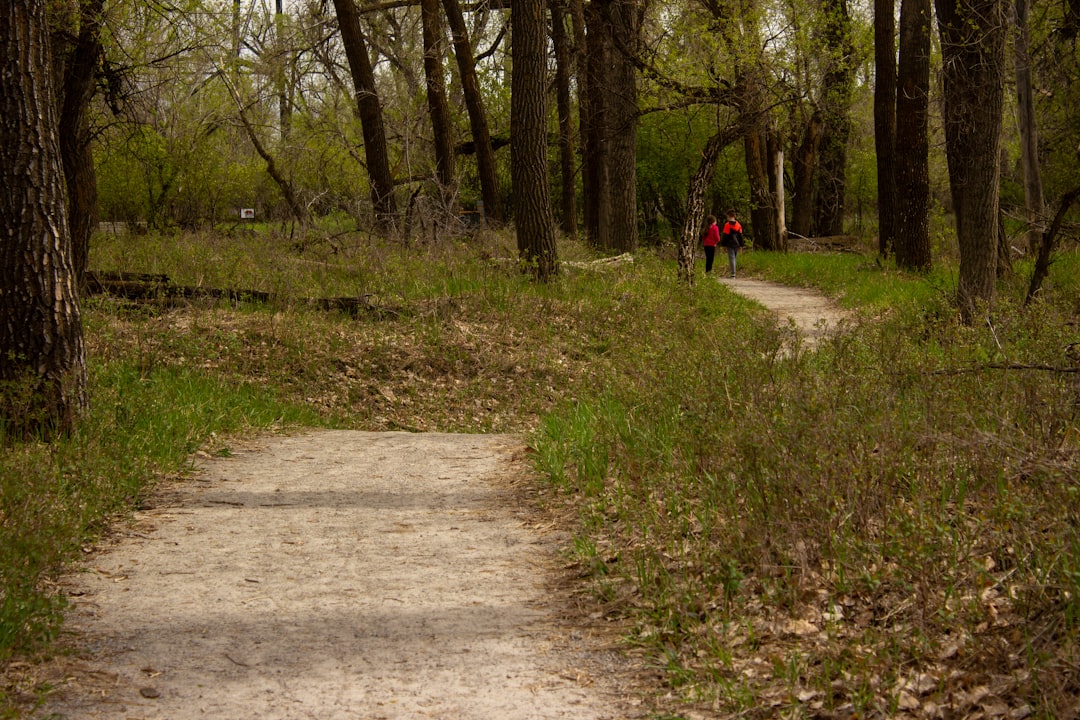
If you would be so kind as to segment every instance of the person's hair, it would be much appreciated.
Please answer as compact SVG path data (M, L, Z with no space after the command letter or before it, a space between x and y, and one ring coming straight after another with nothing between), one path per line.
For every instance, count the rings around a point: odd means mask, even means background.
M735 209L733 208L729 208L726 212L726 216L729 217L735 216L737 214Z
M706 225L710 225L716 223L716 217L713 215L708 215L706 218Z

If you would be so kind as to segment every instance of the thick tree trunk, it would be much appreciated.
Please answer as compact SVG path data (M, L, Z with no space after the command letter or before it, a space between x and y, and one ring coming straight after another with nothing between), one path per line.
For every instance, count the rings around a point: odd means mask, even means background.
M1025 244L1031 252L1037 252L1043 235L1045 206L1038 153L1038 134L1033 95L1030 51L1029 0L1015 0L1016 30L1014 41L1015 68L1018 108L1018 121L1021 144L1021 157L1024 182L1027 229Z
M960 257L958 304L964 322L973 322L981 306L989 306L995 298L997 270L1000 159L1005 67L1004 59L1005 35L1007 26L1004 0L936 0L942 55L946 148Z
M609 248L613 246L611 235L611 188L607 158L608 117L607 96L604 87L608 81L607 72L612 52L611 41L611 28L606 5L598 2L590 2L584 9L586 28L587 51L584 82L579 93L580 110L582 118L582 175L584 195L584 216L587 241L596 247Z
M59 124L44 0L22 0L4 4L0 14L0 154L0 266L0 424L9 435L51 437L53 433L70 431L87 408L87 370L73 252L67 221L67 209L58 135Z
M636 175L638 114L636 70L632 58L636 54L641 25L641 19L637 0L611 0L609 8L612 36L615 40L608 80L604 85L608 99L607 105L610 112L609 132L607 144L611 199L612 247L621 252L633 252L638 246L638 223Z
M903 269L928 272L932 263L929 230L929 154L928 121L931 36L931 0L903 0L901 6L900 51L895 131L897 146L905 150L895 158L897 209L895 246L897 263Z
M358 115L361 122L373 204L377 226L386 229L393 227L396 215L396 204L393 192L393 180L390 168L381 104L377 92L374 73L354 0L334 0L339 26L355 89Z
M896 238L897 194L895 182L896 144L896 88L897 82L895 24L895 0L875 0L874 5L875 69L874 106L875 146L877 160L879 245L879 253L884 257L894 250Z
M80 5L77 28L62 28L54 37L54 48L60 56L62 74L58 81L61 96L59 123L60 149L68 197L68 215L77 287L83 287L89 250L90 239L97 222L97 182L91 144L89 109L94 92L102 49L100 37L104 0L84 0ZM55 40L61 35L75 38L69 47L59 45Z
M546 44L545 0L516 0L511 16L514 60L511 81L511 168L514 193L515 221L520 259L525 267L538 280L547 281L558 273L555 228L551 204L547 163Z
M443 65L444 39L440 21L439 0L422 0L421 9L427 103L433 131L436 171L443 203L449 210L453 199L455 182L454 151L450 114L446 96Z
M815 234L828 236L844 234L847 146L851 131L850 109L853 93L855 64L850 15L845 0L824 0L825 19L824 42L828 56L828 68L825 73L823 91L823 110L824 129L821 141L816 191Z
M813 192L814 172L817 165L817 156L823 127L823 123L820 112L815 111L807 122L793 162L793 174L792 209L790 223L790 229L793 234L803 237L811 237L813 230L814 196Z
M574 130L571 95L572 59L571 50L566 28L565 0L549 0L551 16L552 38L556 63L556 75L555 79L557 110L559 126L559 147L561 179L561 227L566 236L572 239L577 237L576 181L576 164Z
M780 250L775 224L776 213L774 199L770 190L768 172L768 129L763 120L750 128L744 135L744 152L750 190L750 228L755 246L765 250Z
M472 48L463 13L457 0L442 0L451 31L458 68L476 154L477 170L486 217L499 222L503 219L502 205L498 191L495 156L485 109L476 74Z

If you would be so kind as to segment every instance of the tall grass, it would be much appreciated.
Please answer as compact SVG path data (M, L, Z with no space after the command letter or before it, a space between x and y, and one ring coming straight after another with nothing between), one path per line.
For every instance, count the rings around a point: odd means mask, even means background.
M1080 488L1076 469L1080 446L1074 307L1060 293L1030 310L1020 309L1006 291L991 320L983 327L958 326L933 279L907 276L845 256L763 256L743 266L788 282L820 285L873 318L847 328L814 353L790 357L778 351L778 330L747 322L739 299L702 294L665 312L665 332L655 337L639 326L640 343L612 349L621 362L593 397L580 397L546 420L536 438L540 465L553 484L579 500L583 511L577 553L595 578L598 597L633 621L632 639L648 649L687 698L725 711L771 716L782 706L812 711L797 698L815 698L818 711L889 715L915 673L929 673L937 684L931 702L963 707L962 683L984 684L996 677L995 699L1050 718L1066 712L1080 687L1076 678L1080 548ZM665 362L640 362L661 347ZM704 311L713 315L703 326L689 320Z

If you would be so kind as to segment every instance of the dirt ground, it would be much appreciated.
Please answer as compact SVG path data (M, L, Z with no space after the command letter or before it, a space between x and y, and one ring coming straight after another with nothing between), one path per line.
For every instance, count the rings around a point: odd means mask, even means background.
M292 436L264 438L223 458L200 457L194 478L163 486L140 512L63 583L71 602L67 623L72 653L52 661L56 689L32 717L76 720L229 718L347 720L423 718L468 719L633 718L648 715L650 691L634 681L642 672L615 647L615 637L583 618L560 583L566 572L558 552L566 540L534 514L523 467L527 450L518 436L313 431ZM841 317L838 311L812 294L746 279L723 279L725 284L794 319L810 343Z

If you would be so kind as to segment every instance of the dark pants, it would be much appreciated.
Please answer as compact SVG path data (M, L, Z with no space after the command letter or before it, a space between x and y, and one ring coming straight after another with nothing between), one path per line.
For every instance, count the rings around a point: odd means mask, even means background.
M714 246L704 246L705 256L705 273L710 273L713 265L716 247Z

